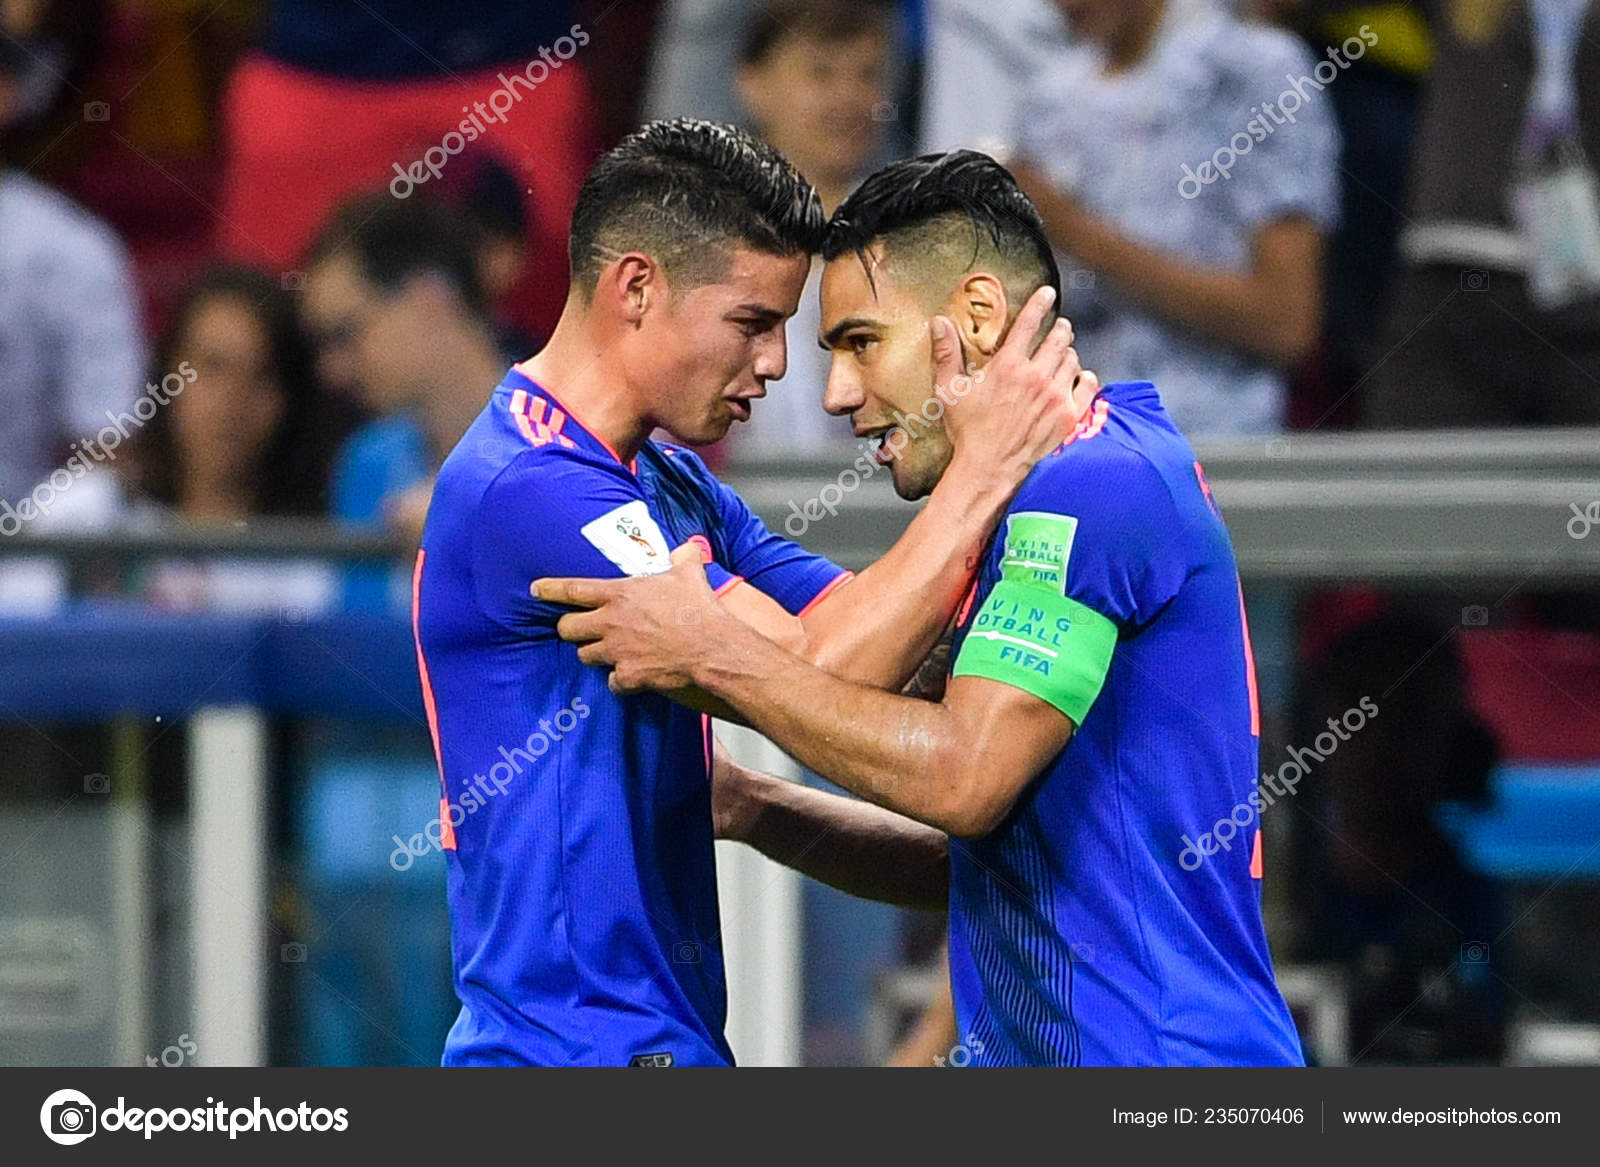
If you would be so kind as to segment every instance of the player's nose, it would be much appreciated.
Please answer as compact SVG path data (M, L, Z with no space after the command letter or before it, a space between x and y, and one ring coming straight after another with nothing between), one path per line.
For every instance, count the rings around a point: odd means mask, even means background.
M827 413L836 416L843 416L853 413L866 404L865 392L858 379L852 374L844 360L837 353L832 360L824 394L823 405Z
M784 376L787 368L787 356L784 330L780 327L763 336L758 346L753 368L753 373L758 381L779 380Z

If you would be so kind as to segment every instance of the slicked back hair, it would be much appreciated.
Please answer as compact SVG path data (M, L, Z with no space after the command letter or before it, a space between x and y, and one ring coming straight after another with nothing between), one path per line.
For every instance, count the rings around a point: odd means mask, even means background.
M821 251L825 261L853 251L873 278L866 249L877 240L885 244L887 265L954 277L983 267L1003 281L1012 313L1018 311L1036 288L1047 285L1054 288L1061 303L1060 272L1042 220L1034 206L1006 169L989 156L969 149L897 161L869 176L837 209L829 222Z
M684 118L648 123L604 155L588 175L580 191L571 222L569 245L573 283L587 297L604 265L633 250L651 255L673 282L690 288L714 281L725 272L732 248L741 245L761 253L778 256L815 253L821 245L826 220L817 191L779 151L747 132L730 125Z

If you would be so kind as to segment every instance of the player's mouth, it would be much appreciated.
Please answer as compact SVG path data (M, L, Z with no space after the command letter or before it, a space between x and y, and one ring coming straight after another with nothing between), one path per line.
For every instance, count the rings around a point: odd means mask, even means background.
M752 413L751 399L734 398L728 400L729 409L736 421L745 422L750 420Z
M891 424L880 427L855 427L856 436L867 441L873 458L880 464L887 465L893 461L897 453L888 441L889 437L901 427Z

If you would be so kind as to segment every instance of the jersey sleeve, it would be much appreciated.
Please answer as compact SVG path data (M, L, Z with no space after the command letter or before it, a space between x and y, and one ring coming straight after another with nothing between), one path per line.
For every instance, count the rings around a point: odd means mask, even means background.
M773 599L793 615L802 615L836 588L852 578L854 573L782 536L773 533L734 491L718 482L730 571Z
M708 578L719 594L742 579L766 594L792 615L800 615L852 577L853 573L771 531L735 491L715 478L693 453L679 449L674 454L689 459L718 510L722 550L719 563L708 565Z
M1143 458L1114 446L1080 458L1072 446L1035 471L1023 486L995 537L993 585L975 602L951 675L979 676L1009 684L1044 700L1081 725L1103 686L1118 640L1147 624L1176 593L1185 575L1185 532L1161 476Z
M483 494L473 529L473 580L479 603L496 621L524 632L554 634L554 623L567 609L532 597L529 586L540 577L616 578L654 574L670 569L670 549L636 482L630 477L553 450L520 457L498 475Z

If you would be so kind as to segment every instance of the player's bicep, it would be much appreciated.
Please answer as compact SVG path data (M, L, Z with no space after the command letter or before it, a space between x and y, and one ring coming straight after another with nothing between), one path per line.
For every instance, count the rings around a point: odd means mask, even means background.
M981 677L1015 688L1051 706L1075 724L1081 724L1103 688L1118 638L1117 627L1109 618L1084 603L1050 588L1013 578L1002 578L985 598L963 642L951 674L953 678Z
M806 632L801 619L787 611L779 602L742 579L718 595L719 601L726 610L779 646L797 655L803 655L806 644Z
M969 744L967 773L962 776L966 803L959 821L969 825L959 833L977 838L997 828L1035 777L1044 772L1070 741L1076 725L1060 708L1011 683L971 674L952 676L943 703L957 715Z
M663 572L670 564L670 549L644 500L613 483L586 473L583 468L547 462L537 466L512 466L490 487L476 513L471 535L474 548L474 583L483 611L512 627L552 635L562 607L532 596L533 581L545 577L610 579Z
M735 492L712 477L728 561L724 567L779 604L787 612L805 616L854 575L833 562L768 529Z

